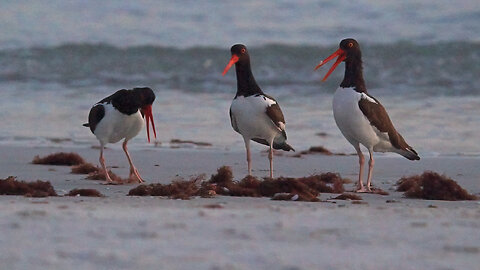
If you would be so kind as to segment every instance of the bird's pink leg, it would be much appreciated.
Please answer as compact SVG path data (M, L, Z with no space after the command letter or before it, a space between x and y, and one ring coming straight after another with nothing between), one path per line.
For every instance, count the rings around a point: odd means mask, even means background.
M250 140L244 138L245 145L246 149L246 155L248 171L248 175L250 176L252 175L251 168L251 162L250 145Z
M105 161L103 153L104 149L104 145L102 144L101 143L100 156L99 161L105 173L106 181L107 181L106 184L112 184L113 182L113 181L110 177L108 173L108 171L105 164Z
M138 171L134 165L128 151L127 144L128 140L125 140L122 146L125 153L127 157L128 161L130 165L130 171L129 180L134 181L140 183L145 182L140 175Z
M363 169L365 161L364 155L363 154L361 150L359 145L358 144L355 148L357 152L357 154L359 158L359 167L360 165L359 171L359 175L357 188L356 192L361 192L359 193L366 192L368 191L364 188L362 179L363 177Z
M375 162L373 158L373 152L370 148L369 151L370 157L369 162L369 166L367 182L367 191L370 192L371 192L371 179L372 177L374 164Z
M270 165L270 178L273 179L273 150L272 145L273 141L270 143L268 156Z

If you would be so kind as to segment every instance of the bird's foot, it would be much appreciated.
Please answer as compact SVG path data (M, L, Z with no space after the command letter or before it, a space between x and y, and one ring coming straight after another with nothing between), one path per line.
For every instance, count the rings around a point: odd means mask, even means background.
M120 180L113 180L110 176L107 170L104 170L105 178L106 181L100 184L107 185L117 185L122 184L124 183Z
M366 187L362 187L358 188L355 192L360 193L371 193L372 191L369 187L365 188Z
M120 185L124 183L116 181L110 180L110 181L108 180L105 182L100 183L103 185Z
M138 172L138 170L134 167L133 166L130 170L130 174L128 180L129 183L143 183L145 182Z
M134 176L130 176L128 179L128 183L143 183L146 181L141 178L136 177L138 176L133 175Z

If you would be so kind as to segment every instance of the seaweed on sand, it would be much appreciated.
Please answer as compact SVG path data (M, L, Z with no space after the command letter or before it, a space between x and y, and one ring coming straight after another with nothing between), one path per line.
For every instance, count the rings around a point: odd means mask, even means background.
M397 183L397 191L405 192L404 195L410 198L418 198L432 200L446 200L450 201L463 200L477 200L476 196L470 194L452 179L434 172L428 171L422 173L424 174L401 178Z
M175 180L169 184L162 184L158 183L146 185L140 185L134 188L129 191L128 196L165 196L174 199L180 199L185 200L189 199L193 196L200 196L201 189L198 183L204 180L205 176L201 175L192 178L189 180Z
M0 179L0 195L22 195L28 197L38 197L57 196L56 192L50 182L37 180L38 181L32 182L18 181L15 177L10 176L5 179Z
M57 152L59 153L54 153L46 156L44 157L35 156L32 162L34 164L49 165L53 165L68 166L77 165L85 163L85 161L81 156L76 153L70 152L71 153L61 152Z
M91 163L83 163L78 165L72 166L71 171L72 174L88 174L99 171L100 169L99 167L94 165Z

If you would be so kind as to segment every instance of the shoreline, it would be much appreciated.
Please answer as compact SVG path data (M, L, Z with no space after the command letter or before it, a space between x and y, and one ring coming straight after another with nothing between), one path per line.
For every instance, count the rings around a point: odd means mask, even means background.
M143 178L148 182L144 184L157 183L168 184L173 180L183 178L187 180L194 176L205 174L207 178L214 174L218 168L225 165L231 167L235 180L239 180L246 176L246 168L245 153L238 151L234 151L187 149L135 149L131 150L133 161ZM0 160L4 160L0 167L0 178L4 179L9 176L16 176L18 180L33 181L37 180L50 181L56 190L60 190L59 196L69 187L82 188L92 188L102 190L119 190L128 193L128 188L134 188L136 184L109 186L100 185L101 181L85 180L86 175L70 174L70 166L39 165L31 164L34 156L45 156L52 153L61 152L75 152L94 165L99 165L98 160L99 150L92 148L21 147L0 145ZM393 191L394 184L402 177L420 174L426 171L434 171L452 178L472 194L480 195L480 157L460 156L425 157L418 161L410 161L400 156L384 155L375 156L376 164L372 184L388 192ZM339 173L342 177L351 179L353 183L345 185L346 191L353 191L355 182L358 176L358 156L350 155L342 156L332 155L310 154L299 158L285 155L274 155L274 177L303 177L328 172ZM124 152L120 149L108 147L105 151L106 164L115 173L121 177L128 177L128 165ZM261 179L268 175L268 163L267 154L262 151L252 151L253 175Z

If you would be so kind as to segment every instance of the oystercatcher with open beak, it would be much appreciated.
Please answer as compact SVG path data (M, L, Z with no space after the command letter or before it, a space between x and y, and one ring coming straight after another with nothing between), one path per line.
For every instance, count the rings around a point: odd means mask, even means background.
M420 158L417 153L404 139L396 130L385 109L378 100L369 94L365 85L362 69L362 61L360 47L357 41L353 39L345 39L341 41L338 50L317 65L315 70L334 58L337 57L336 61L325 76L322 81L325 81L332 72L341 62L345 61L345 73L344 78L339 87L336 91L333 98L333 112L336 123L341 132L344 136L354 147L359 157L360 167L357 192L371 192L371 181L374 165L373 152L395 152L405 157L410 160L419 160ZM370 155L368 175L366 189L362 181L364 157L360 148L360 143L368 149Z
M221 75L225 75L230 68L235 65L237 81L237 91L230 108L230 116L231 124L234 130L242 135L245 144L246 150L248 170L248 174L251 175L250 140L269 146L269 151L268 156L270 164L270 178L273 178L273 149L281 149L285 151L295 150L286 142L287 138L285 127L285 120L279 105L275 99L265 94L257 84L251 70L250 59L247 49L243 44L237 44L231 47L231 58Z
M148 143L150 139L149 123L151 122L154 135L156 139L156 134L152 111L152 105L155 99L155 95L151 88L144 88L135 88L131 90L122 89L107 97L94 105L91 109L88 118L88 123L83 125L90 128L90 129L100 142L100 156L99 160L106 177L107 184L113 184L114 182L109 175L106 167L103 153L104 147L107 143L115 143L123 139L123 149L130 165L130 172L129 181L140 183L144 181L138 172L133 163L127 148L128 141L136 136L144 126L144 118L146 123Z

